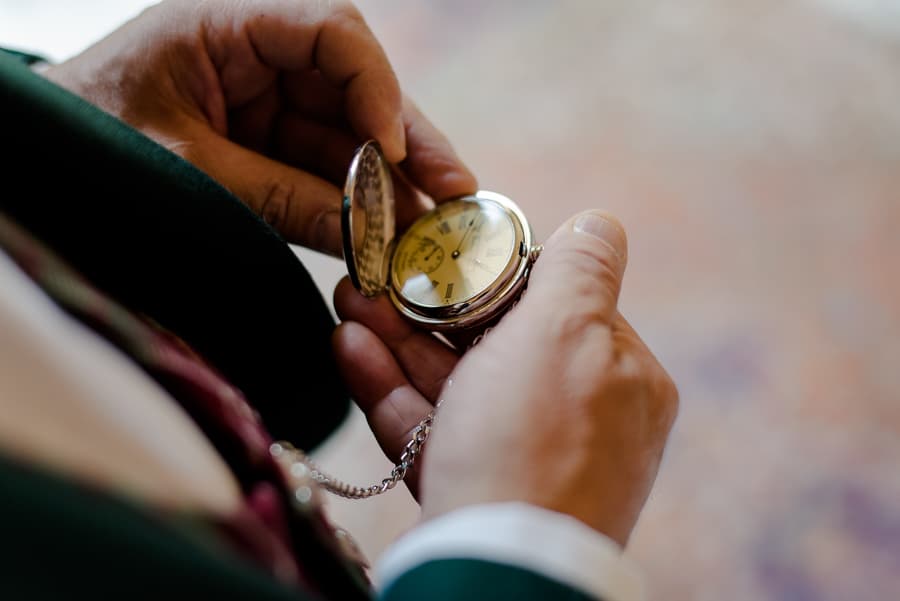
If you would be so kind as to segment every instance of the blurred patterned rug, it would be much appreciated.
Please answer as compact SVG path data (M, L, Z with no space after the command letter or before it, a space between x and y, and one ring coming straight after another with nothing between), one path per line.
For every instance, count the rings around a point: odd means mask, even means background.
M480 177L482 186L516 198L543 238L574 211L605 207L619 215L630 232L630 262L621 307L680 385L682 407L657 484L627 551L645 570L650 599L701 600L879 601L900 599L900 181L900 3L890 0L621 0L617 2L510 0L360 0L361 8L388 51L408 92L447 134ZM150 2L143 0L84 0L73 21L56 17L69 6L61 0L0 2L0 32L5 41L64 58L109 29L105 24ZM364 503L333 501L331 510L374 560L392 538L416 519L415 506L403 489ZM358 414L318 455L325 466L355 482L379 480L388 469ZM343 270L340 262L300 250L327 297Z
M756 601L760 599L858 601L900 599L900 218L900 9L890 1L808 0L586 2L582 1L366 0L359 4L387 49L408 92L449 136L486 186L516 198L544 237L571 213L590 207L606 207L621 217L629 232L631 251L621 309L671 371L681 391L682 407L658 481L628 551L645 569L650 599ZM414 518L410 501L399 494L367 506L334 504L338 519L356 529L371 557ZM322 454L364 480L379 476L384 464L366 458L370 445L358 420ZM305 255L328 290L341 265ZM360 525L376 514L385 531L365 533Z

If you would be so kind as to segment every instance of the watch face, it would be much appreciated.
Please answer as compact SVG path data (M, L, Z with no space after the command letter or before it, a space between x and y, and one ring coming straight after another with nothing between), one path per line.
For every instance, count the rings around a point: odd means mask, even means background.
M496 203L489 200L468 197L443 203L414 223L401 238L394 253L391 270L392 286L396 292L410 302L423 307L435 308L464 303L488 289L506 270L516 251L516 229L509 212Z

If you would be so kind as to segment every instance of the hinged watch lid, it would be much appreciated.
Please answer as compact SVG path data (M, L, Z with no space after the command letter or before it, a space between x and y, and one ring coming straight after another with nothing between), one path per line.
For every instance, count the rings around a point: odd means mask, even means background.
M358 148L354 156L348 171L342 206L342 232L344 257L352 283L364 295L370 297L381 293L387 286L389 275L390 255L393 246L395 231L395 221L393 185L389 168L378 143L371 139Z

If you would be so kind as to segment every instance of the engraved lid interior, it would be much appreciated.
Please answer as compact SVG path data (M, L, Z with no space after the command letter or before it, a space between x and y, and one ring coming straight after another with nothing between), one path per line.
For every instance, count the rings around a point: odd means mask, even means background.
M389 167L377 142L372 139L359 147L352 160L347 176L342 207L342 230L344 255L351 281L360 292L369 297L379 294L386 288L389 276L390 254L393 245L395 232L394 193Z

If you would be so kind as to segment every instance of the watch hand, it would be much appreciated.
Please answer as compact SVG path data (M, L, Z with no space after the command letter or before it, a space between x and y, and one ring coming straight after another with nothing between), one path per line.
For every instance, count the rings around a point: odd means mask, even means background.
M463 244L472 230L474 225L476 221L480 222L480 214L478 217L474 218L469 222L468 226L455 250L451 254L452 259L457 259L460 255L460 250Z
M435 246L432 250L423 260L427 262L435 253L439 248L440 247Z

